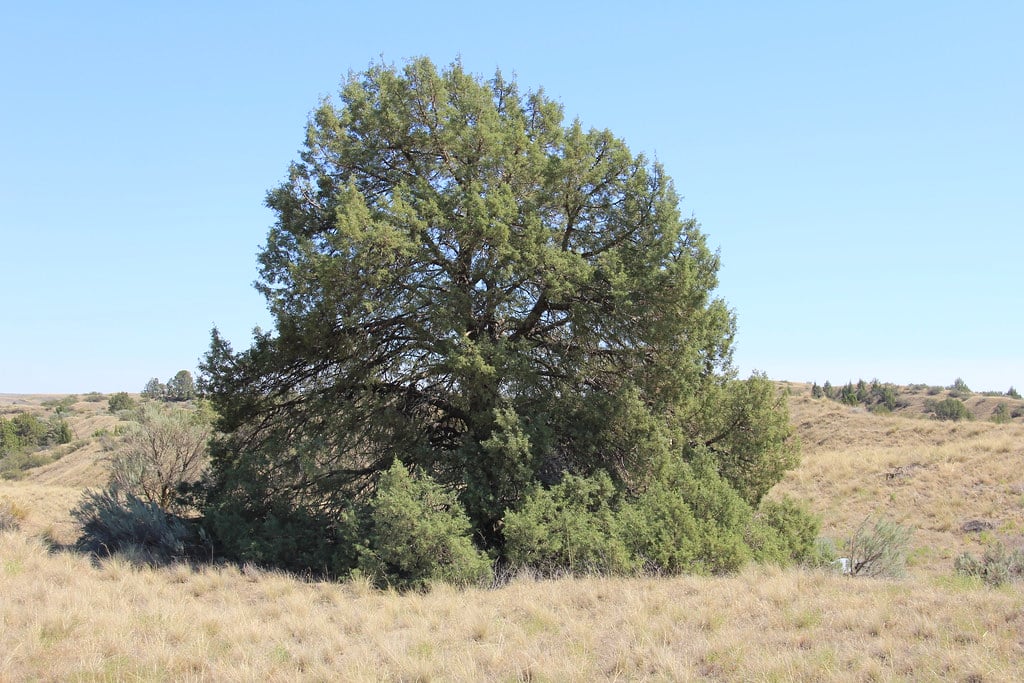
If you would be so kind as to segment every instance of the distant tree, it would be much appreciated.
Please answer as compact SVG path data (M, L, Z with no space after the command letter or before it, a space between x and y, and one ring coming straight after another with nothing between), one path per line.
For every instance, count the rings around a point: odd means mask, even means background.
M195 398L196 394L195 386L192 374L186 370L181 370L172 378L168 382L166 386L166 394L167 400L176 401L186 401Z
M147 382L141 393L141 396L151 399L162 400L166 397L167 388L158 378L154 377Z
M815 382L812 387L812 398L821 398L826 395L824 389Z
M1011 412L1008 404L1004 402L1000 402L996 407L991 418L992 421L999 424L1003 424L1011 421Z
M1007 396L1016 399L1021 399L1021 395L1012 385L1006 393Z
M949 388L951 397L956 398L968 397L973 393L964 380L958 377Z

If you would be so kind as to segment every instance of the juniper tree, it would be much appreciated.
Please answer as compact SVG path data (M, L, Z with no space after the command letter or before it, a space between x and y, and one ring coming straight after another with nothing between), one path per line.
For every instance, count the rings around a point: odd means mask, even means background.
M611 133L564 120L562 107L540 91L525 92L499 72L487 81L469 74L457 63L440 71L427 59L416 59L402 68L380 64L349 77L336 101L324 100L311 116L301 156L266 202L278 217L259 256L259 288L273 316L274 330L255 334L250 348L236 352L216 331L202 366L202 387L221 417L206 511L230 550L273 561L273 534L310 534L326 547L350 537L333 523L370 496L381 473L397 460L459 496L479 547L502 549L502 516L520 505L529 491L558 484L568 474L585 477L605 471L622 496L643 491L664 461L709 454L744 498L753 505L795 460L785 413L764 378L735 381L730 354L735 325L731 310L714 295L719 262L696 221L680 214L679 197L661 165L633 152Z

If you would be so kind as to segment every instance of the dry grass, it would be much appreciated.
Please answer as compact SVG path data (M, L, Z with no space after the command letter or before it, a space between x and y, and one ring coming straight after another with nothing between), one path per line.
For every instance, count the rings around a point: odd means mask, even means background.
M881 513L915 528L911 572L901 580L852 579L825 572L752 567L735 576L716 578L515 580L502 589L457 591L442 586L423 596L371 591L364 583L335 584L303 581L277 573L231 567L141 569L120 558L98 562L71 552L54 552L38 535L59 535L80 489L40 481L0 482L0 501L17 509L22 529L0 534L0 680L208 680L212 681L373 680L587 681L592 680L909 680L1015 681L1024 679L1024 592L1018 584L997 590L953 575L952 556L997 538L1016 545L1024 528L1024 425L954 424L894 416L880 417L798 394L791 399L793 417L805 447L804 463L773 491L804 497L823 516L824 532L840 539L868 515ZM963 520L988 519L995 527L981 536L959 531Z
M229 568L140 570L116 558L94 567L87 558L67 553L51 554L43 545L19 533L0 534L0 594L6 596L0 645L0 676L16 680L497 680L683 680L706 677L728 680L853 680L907 678L923 679L1018 680L1023 674L1021 634L1024 630L1024 598L1018 590L995 591L952 579L942 582L892 582L855 580L822 573L755 568L727 578L517 580L501 590L456 592L443 586L424 596L372 592L360 584L303 583L279 574Z

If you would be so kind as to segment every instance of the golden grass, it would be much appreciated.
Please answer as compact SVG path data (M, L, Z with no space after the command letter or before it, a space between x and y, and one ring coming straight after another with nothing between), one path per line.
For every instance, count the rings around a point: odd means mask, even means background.
M949 573L953 557L965 551L980 552L984 543L997 539L1017 548L1024 542L1024 424L1017 422L1000 425L989 422L949 422L897 416L878 416L830 401L797 396L790 400L792 418L803 447L803 463L772 490L772 495L786 494L808 501L812 509L824 519L822 533L839 540L848 536L868 516L886 516L913 529L911 572L928 574ZM962 532L963 525L973 519L992 523L993 530L980 534Z
M915 529L910 572L900 580L854 579L820 571L750 567L736 576L650 579L588 578L537 582L523 575L501 589L456 591L443 585L426 594L400 595L372 590L364 583L305 582L283 574L233 566L140 568L118 558L96 562L80 554L53 551L39 536L74 535L67 512L81 489L43 481L0 482L0 501L14 506L22 520L21 529L0 534L0 680L427 681L754 680L937 680L1024 681L1024 592L1018 584L996 590L953 574L952 557L996 538L1016 546L1024 534L1024 425L950 424L896 416L875 416L827 401L814 401L798 392L791 400L793 419L804 445L804 462L771 493L803 497L823 518L823 532L839 539L869 514L884 514ZM963 522L977 517L993 522L995 528L980 535L961 532Z
M516 580L502 589L457 591L442 586L423 596L375 592L360 584L303 583L285 575L231 567L138 569L117 558L93 565L88 558L68 553L51 554L42 544L19 533L0 534L0 592L4 597L0 651L0 677L13 680L552 680L684 680L707 677L729 680L853 680L907 678L926 680L1019 680L1024 673L1021 635L1024 631L1024 598L1019 590L991 590L960 580L920 582L854 580L826 573L755 568L724 578Z

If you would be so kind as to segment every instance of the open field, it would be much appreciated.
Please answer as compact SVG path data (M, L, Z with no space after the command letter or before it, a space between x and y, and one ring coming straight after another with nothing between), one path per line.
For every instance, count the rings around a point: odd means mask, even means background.
M914 529L907 575L897 580L851 578L821 571L751 566L736 576L653 579L592 578L537 581L522 575L500 589L458 591L442 586L423 596L376 592L359 582L340 584L303 581L283 574L233 566L137 568L124 559L99 560L51 547L74 540L75 530L67 513L84 486L103 484L102 443L91 434L117 425L102 402L76 402L69 418L83 444L51 464L26 472L20 481L0 481L0 504L14 509L21 529L0 533L0 680L495 680L907 680L1012 681L1024 679L1024 589L1018 584L996 589L955 575L952 560L965 549L977 554L996 539L1016 548L1024 544L1024 422L937 422L910 407L892 415L878 415L811 396L808 386L791 384L790 409L804 452L803 463L771 492L804 498L823 519L822 534L840 542L868 515L883 515ZM962 532L963 524L976 519L992 527L979 533Z

